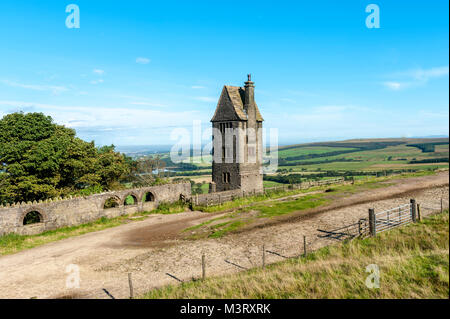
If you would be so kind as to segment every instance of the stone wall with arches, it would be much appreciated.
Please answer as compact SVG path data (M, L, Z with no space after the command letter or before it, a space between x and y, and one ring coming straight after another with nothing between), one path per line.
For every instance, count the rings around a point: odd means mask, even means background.
M72 198L61 198L38 202L20 203L8 206L0 206L0 235L11 233L24 234L36 234L45 231L67 226L72 226L94 221L102 217L106 217L110 218L128 214L146 211L150 211L157 208L158 204L164 202L175 202L181 198L191 198L191 188L190 183L178 183L176 184L170 184L117 191Z

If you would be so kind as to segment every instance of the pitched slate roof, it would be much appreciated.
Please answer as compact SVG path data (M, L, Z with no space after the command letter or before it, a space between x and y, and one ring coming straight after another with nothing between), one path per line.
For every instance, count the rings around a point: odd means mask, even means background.
M211 121L213 122L215 121L238 120L247 121L247 116L246 112L244 108L245 93L245 89L241 87L234 86L230 86L226 85L223 89L214 115ZM256 121L264 121L257 106L255 102L256 112ZM230 111L235 114L227 114L229 110Z

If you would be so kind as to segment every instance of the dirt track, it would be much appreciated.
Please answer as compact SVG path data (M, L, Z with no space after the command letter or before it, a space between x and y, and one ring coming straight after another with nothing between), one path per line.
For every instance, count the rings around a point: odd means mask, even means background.
M329 239L318 238L318 229L331 229L354 222L363 217L367 217L367 210L372 207L378 210L397 206L408 202L410 198L415 198L418 202L437 207L441 197L448 201L449 189L448 171L434 176L398 180L396 185L356 194L335 202L326 208L321 208L280 217L262 225L219 239L188 241L179 239L180 230L220 215L191 212L174 215L156 215L144 220L101 231L67 239L11 255L0 257L0 298L50 298L70 296L89 298L109 298L104 289L117 298L128 298L128 285L127 272L133 273L135 294L142 293L151 288L177 282L168 273L182 280L188 280L201 274L200 264L202 252L207 254L207 275L215 275L239 271L240 267L247 268L261 264L261 244L266 244L266 249L284 256L298 255L301 251L303 235L307 236L309 249L314 249L336 242ZM80 289L72 290L66 289L66 267L70 264L77 264L80 269ZM267 253L267 262L274 262L284 259L278 255Z

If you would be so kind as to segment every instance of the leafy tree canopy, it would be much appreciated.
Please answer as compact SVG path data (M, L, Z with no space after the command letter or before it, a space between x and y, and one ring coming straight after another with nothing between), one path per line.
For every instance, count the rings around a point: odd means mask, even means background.
M120 188L119 179L129 173L129 160L122 154L115 152L114 145L97 148L93 142L86 142L76 137L75 131L53 122L52 118L41 113L20 113L9 114L0 119L0 203L11 203L21 201L32 201L81 192L87 189L115 189Z

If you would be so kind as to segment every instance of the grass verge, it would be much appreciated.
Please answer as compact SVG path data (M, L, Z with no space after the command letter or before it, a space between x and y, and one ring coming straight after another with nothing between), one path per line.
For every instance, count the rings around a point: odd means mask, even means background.
M449 215L448 211L425 219L424 221L379 234L376 238L370 238L345 242L341 245L325 247L309 254L307 258L295 258L267 266L265 269L257 268L234 274L208 278L204 281L194 281L175 285L171 285L150 291L141 297L148 299L175 298L187 299L204 298L252 298L262 299L287 298L449 298ZM369 274L365 268L372 264L378 265L380 273L380 288L368 288L365 283Z

